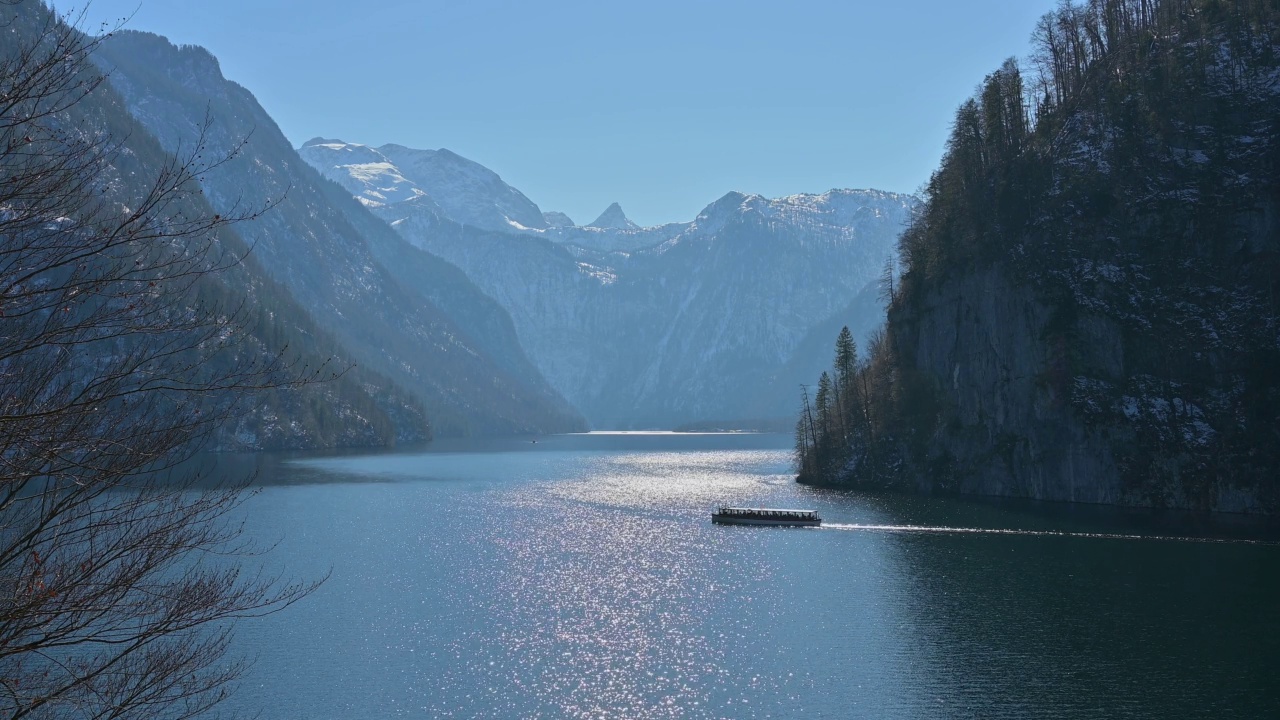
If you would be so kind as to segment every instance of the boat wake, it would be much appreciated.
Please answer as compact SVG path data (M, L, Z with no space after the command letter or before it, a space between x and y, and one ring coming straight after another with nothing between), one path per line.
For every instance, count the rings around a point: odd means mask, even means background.
M1036 536L1116 540L1143 540L1175 542L1280 546L1280 541L1245 539L1180 536L1080 532L994 528L978 528L914 525L856 524L824 523L818 529L916 534L991 535Z

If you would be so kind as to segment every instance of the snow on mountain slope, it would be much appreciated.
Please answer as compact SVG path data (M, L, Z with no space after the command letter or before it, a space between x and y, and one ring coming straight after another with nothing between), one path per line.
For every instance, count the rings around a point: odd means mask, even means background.
M419 150L391 144L376 148L361 144L316 137L298 149L298 154L326 177L342 185L368 207L379 207L426 197L439 206L440 214L459 223L493 230L517 232L543 229L552 225L537 206L520 192L503 182L497 174L481 165L447 150Z
M440 205L448 217L459 223L495 230L543 229L548 226L538 206L487 168L447 150L417 150L389 143L376 149L401 171L401 173Z
M487 168L446 150L415 150L396 145L377 147L317 137L298 148L298 154L323 175L343 186L367 207L378 208L411 202L419 212L425 204L431 204L439 217L464 225L504 232L541 235L554 242L596 251L632 251L666 242L688 226L687 222L642 228L627 218L618 203L614 203L589 226L578 226L563 212L542 212L538 206Z
M339 183L356 197L362 204L375 207L405 201L423 196L427 194L402 175L398 169L383 155L369 146L316 137L297 150L307 161L327 178Z

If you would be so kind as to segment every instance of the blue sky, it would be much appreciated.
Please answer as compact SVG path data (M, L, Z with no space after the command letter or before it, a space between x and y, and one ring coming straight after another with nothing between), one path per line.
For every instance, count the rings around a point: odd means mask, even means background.
M296 146L316 135L358 142L450 149L492 168L546 210L563 210L579 223L589 222L611 202L619 201L632 219L643 224L687 220L730 189L776 196L841 187L866 187L912 192L925 183L940 157L955 107L1006 57L1026 55L1033 22L1057 0L859 0L798 2L588 1L384 0L366 3L313 0L93 0L89 17L103 21L133 15L128 27L160 33L177 43L203 45L219 57L225 75L250 89Z

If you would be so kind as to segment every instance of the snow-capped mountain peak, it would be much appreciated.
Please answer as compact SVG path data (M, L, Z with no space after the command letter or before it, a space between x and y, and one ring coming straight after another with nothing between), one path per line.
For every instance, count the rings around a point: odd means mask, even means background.
M304 144L298 151L300 155L329 179L337 182L349 191L362 203L369 207L378 207L410 200L426 193L403 176L395 166L377 150L366 145L316 137Z
M594 221L586 226L595 228L621 230L632 230L639 229L638 225L627 218L619 203L614 202Z

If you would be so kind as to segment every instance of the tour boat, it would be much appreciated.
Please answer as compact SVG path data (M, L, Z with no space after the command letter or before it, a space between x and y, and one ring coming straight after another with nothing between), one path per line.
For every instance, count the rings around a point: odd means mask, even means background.
M821 526L821 520L816 511L810 510L772 508L745 508L721 507L712 514L712 523L770 526Z

